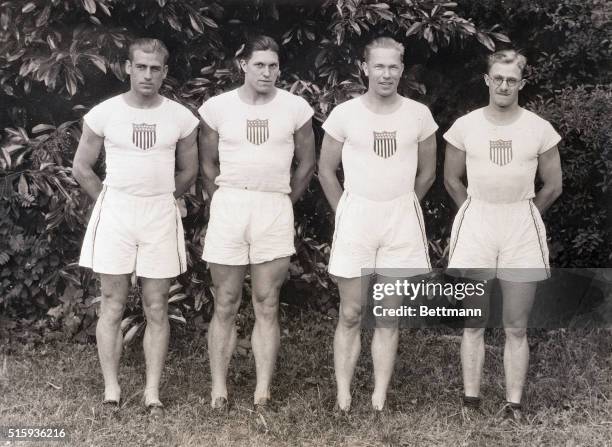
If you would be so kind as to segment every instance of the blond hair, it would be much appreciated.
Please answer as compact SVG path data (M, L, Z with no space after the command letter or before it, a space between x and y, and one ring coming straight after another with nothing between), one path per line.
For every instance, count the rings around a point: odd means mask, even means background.
M527 64L527 60L525 56L516 50L509 49L507 50L500 50L490 54L487 58L487 73L490 72L491 68L495 63L510 64L515 63L520 70L522 74Z
M400 55L400 59L404 60L403 59L405 48L404 50L404 45L400 43L394 39L389 37L379 37L372 40L365 46L364 51L364 60L367 61L369 57L372 50L378 48L394 49L398 51Z

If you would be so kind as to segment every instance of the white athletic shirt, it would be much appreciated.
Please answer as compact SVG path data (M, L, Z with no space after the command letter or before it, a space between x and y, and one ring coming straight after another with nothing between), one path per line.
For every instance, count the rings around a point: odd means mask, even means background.
M159 106L149 109L136 108L127 104L121 94L107 100L92 108L84 117L84 121L93 132L104 139L104 145L106 153L106 176L103 183L110 187L135 196L151 196L175 192L175 155L176 143L190 134L200 122L187 108L165 97Z
M402 98L402 103L396 111L388 114L378 114L368 110L361 96L347 101L334 108L322 127L333 139L344 143L342 149L342 159L344 175L344 190L374 201L388 201L413 191L418 161L418 143L423 141L433 134L438 128L428 108L424 105L408 98Z
M218 146L220 167L220 173L215 180L215 185L268 192L290 193L290 172L294 151L293 135L312 117L314 111L304 99L281 89L276 89L276 95L270 102L260 105L251 105L244 102L239 96L237 90L229 91L209 99L198 110L205 123L219 134Z
M468 185L467 191L469 196L492 203L511 203L535 198L534 185L539 155L554 147L562 139L550 123L524 108L517 120L507 125L497 125L488 120L484 114L484 108L480 108L460 117L444 135L445 140L458 149L466 152L466 166Z

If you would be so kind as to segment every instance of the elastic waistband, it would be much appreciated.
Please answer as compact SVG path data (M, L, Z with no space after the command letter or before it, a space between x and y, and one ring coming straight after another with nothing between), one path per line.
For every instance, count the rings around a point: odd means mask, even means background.
M104 194L108 198L113 198L124 201L143 203L156 202L170 201L174 202L174 197L173 193L166 193L157 195L147 196L139 196L127 193L117 189L104 185L100 195Z
M516 208L528 206L532 199L526 199L518 201L512 202L504 202L500 203L496 202L491 202L476 198L472 196L468 196L468 200L473 204L477 204L483 206L493 208Z
M285 197L289 195L283 192L273 191L263 191L251 189L235 187L227 186L220 186L215 194L219 192L226 192L230 194L239 195L246 197L260 196L263 197Z
M357 201L368 205L375 206L391 206L399 202L407 200L412 200L416 199L416 193L413 191L406 193L389 200L381 201L372 200L356 194L346 190L344 190L343 195L350 199L352 201Z

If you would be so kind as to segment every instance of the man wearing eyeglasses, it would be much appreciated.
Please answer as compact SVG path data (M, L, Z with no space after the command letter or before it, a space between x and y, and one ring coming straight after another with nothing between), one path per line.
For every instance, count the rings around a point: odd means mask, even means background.
M504 354L506 401L502 412L511 420L522 423L521 400L528 367L529 353L526 329L538 282L550 276L546 232L541 215L562 192L562 175L557 144L561 138L550 123L518 105L518 96L526 81L522 77L527 59L515 50L503 50L491 54L487 61L488 72L483 76L489 91L489 104L458 119L444 136L447 143L444 175L446 188L459 209L452 228L449 255L449 272L470 280L488 281L497 276L503 296L503 322L506 336ZM464 414L471 414L480 404L480 384L484 361L484 329L486 318L466 322L461 345L461 357L464 385ZM485 297L473 297L463 303L466 307L486 307ZM537 171L542 186L536 193L533 186ZM462 180L467 171L467 187Z

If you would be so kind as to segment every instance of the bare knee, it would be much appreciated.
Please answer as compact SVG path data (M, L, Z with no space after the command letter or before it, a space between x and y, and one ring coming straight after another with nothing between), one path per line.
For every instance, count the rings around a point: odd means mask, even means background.
M464 339L473 340L479 340L484 339L485 328L469 328L465 327L463 331L463 335Z
M123 317L125 306L125 297L119 295L113 291L102 292L102 297L100 313L100 319L106 323L114 326L119 325Z
M357 328L361 324L362 312L361 306L357 306L343 305L341 304L340 308L339 317L339 325L347 329L353 329Z
M506 339L509 342L514 342L521 341L525 340L527 336L527 332L526 328L508 327L504 328Z
M159 325L164 325L168 323L168 316L167 295L163 296L158 296L154 299L147 302L143 302L143 307L148 324Z
M382 327L378 326L375 330L375 334L379 337L384 338L385 340L389 339L390 340L394 338L399 336L399 330L397 324L397 320L385 323L388 325Z
M232 323L235 319L240 305L241 293L241 289L230 289L221 287L217 288L214 305L214 318L225 323Z

